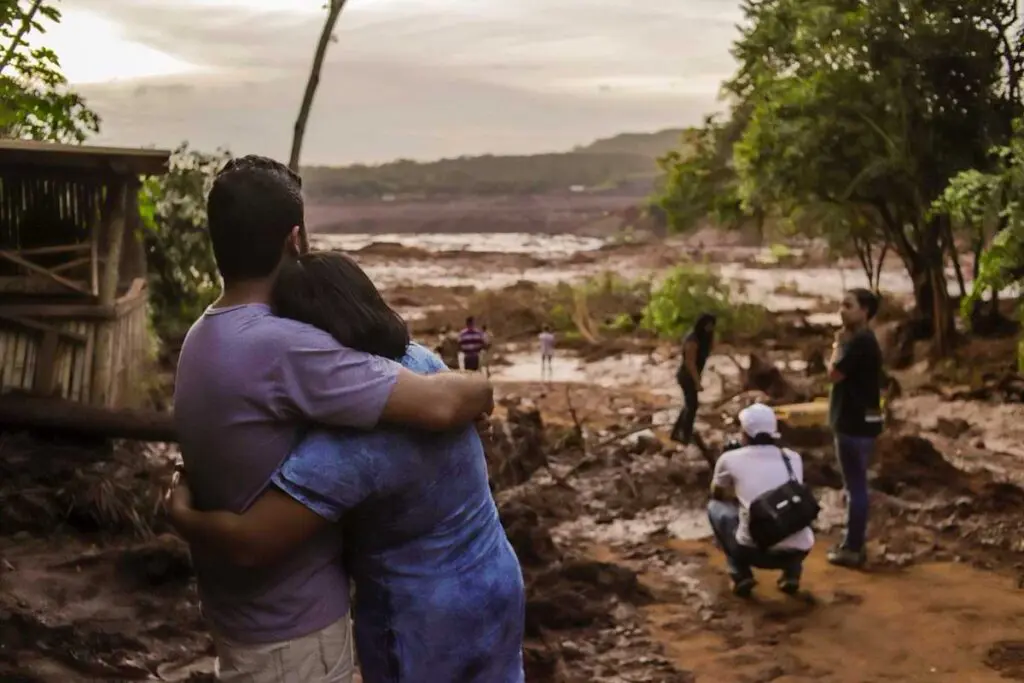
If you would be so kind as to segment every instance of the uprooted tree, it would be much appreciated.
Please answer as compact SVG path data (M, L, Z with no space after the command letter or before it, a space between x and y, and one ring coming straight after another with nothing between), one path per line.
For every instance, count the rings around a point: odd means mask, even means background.
M989 169L988 150L1009 140L1012 119L1021 112L1020 84L1024 66L1015 1L929 0L747 0L743 7L746 19L733 51L740 68L724 87L735 106L734 122L740 133L724 138L733 155L718 155L719 165L735 175L714 175L716 185L734 193L747 215L762 213L789 220L823 205L844 220L831 222L841 232L856 228L860 238L873 233L899 257L913 282L920 335L933 335L940 354L950 349L953 322L945 274L946 263L959 264L950 214L932 209L951 178L966 168Z

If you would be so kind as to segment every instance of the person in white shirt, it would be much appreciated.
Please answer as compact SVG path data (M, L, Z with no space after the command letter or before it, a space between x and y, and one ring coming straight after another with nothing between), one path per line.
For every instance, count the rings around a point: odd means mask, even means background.
M542 332L538 335L541 356L542 376L542 381L546 376L549 380L553 378L553 360L555 341L555 337L549 325L543 325Z
M767 550L758 549L749 532L749 508L751 503L765 493L785 484L791 478L782 454L789 458L794 480L803 482L803 466L801 458L796 452L778 447L777 419L772 408L762 404L753 404L739 413L742 447L723 453L716 462L708 511L710 522L717 540L725 554L735 595L748 597L756 584L752 568L777 569L783 571L777 585L785 593L794 594L799 591L803 561L814 545L814 534L810 527L797 532Z

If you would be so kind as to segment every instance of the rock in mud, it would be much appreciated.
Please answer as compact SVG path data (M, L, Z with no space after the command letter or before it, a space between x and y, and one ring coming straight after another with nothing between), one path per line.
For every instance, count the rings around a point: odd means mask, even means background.
M874 457L876 475L873 484L876 489L891 495L899 495L910 490L924 493L943 492L961 494L970 494L970 476L947 461L930 440L918 436L886 433L877 440Z
M802 392L798 391L785 377L780 369L757 354L750 354L748 368L745 372L744 385L744 390L756 390L766 393L775 403L799 403L807 400L807 396Z
M648 604L653 598L649 590L639 583L635 572L621 566L594 561L572 560L541 573L528 582L528 596L526 626L529 635L538 635L544 630L561 630L599 625L609 626L613 623L612 610L616 601L637 605Z
M986 654L985 661L986 665L1001 674L1004 679L1024 681L1024 640L1000 641L992 646Z
M560 554L546 526L543 525L536 511L521 502L512 501L502 505L499 509L499 515L507 536L521 564L528 567L543 567L560 560Z
M547 457L544 448L545 444L544 425L539 411L533 403L528 401L518 401L507 406L507 413L504 419L493 420L491 436L485 445L489 472L492 486L499 491L528 481L535 471L547 465Z
M947 418L941 417L937 419L936 432L951 439L957 439L967 433L971 429L971 425L967 420L960 418Z

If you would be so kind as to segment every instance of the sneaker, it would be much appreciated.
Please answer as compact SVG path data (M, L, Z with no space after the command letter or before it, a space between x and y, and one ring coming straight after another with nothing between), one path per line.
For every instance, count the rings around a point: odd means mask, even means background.
M733 592L737 597L744 598L749 598L751 595L756 584L755 578L744 578L733 582Z
M788 577L780 577L777 584L780 591L788 595L795 595L799 592L800 588L799 580L787 578Z
M830 563L837 566L856 569L862 568L865 564L867 559L865 550L855 551L842 547L838 547L829 551L827 558Z

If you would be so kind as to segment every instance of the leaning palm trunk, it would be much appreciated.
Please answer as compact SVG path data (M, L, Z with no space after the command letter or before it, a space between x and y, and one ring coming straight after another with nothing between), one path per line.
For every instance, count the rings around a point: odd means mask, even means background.
M328 47L333 38L333 33L336 23L345 4L346 0L330 0L328 7L328 14L323 26L314 56L312 65L298 116L295 123L289 165L293 171L298 172L302 145L307 123L315 95L319 84L321 71ZM308 235L303 224L300 234L303 251L308 250Z

